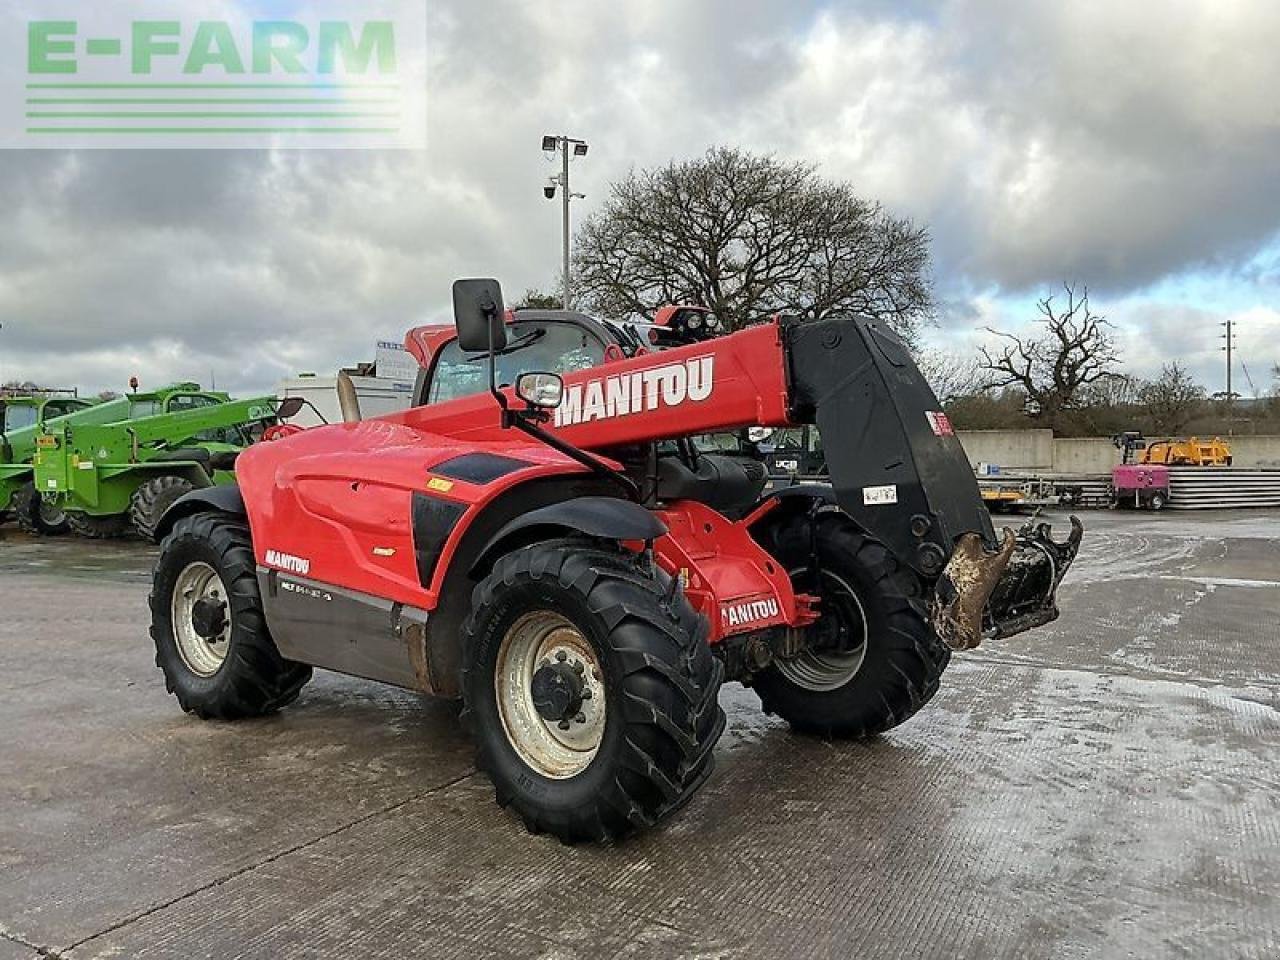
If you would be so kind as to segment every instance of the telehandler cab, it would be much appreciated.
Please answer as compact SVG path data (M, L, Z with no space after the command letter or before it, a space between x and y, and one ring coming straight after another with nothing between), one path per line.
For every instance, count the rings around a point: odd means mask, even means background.
M249 448L238 459L238 486L194 491L176 502L159 523L163 542L150 602L158 665L183 709L209 719L264 715L292 701L317 666L462 700L482 769L529 829L570 841L619 838L679 808L707 776L725 719L716 696L723 678L753 686L767 710L822 736L866 736L897 726L933 697L951 650L1042 625L1057 616L1055 593L1079 546L1081 525L1059 543L1042 523L997 537L964 453L905 347L889 329L868 320L776 321L710 340L698 311L665 310L656 327L619 327L570 312L506 313L496 280L460 280L453 286L456 334L432 327L411 331L406 343L424 366L416 406L402 413L361 421L353 391L342 396L346 421ZM807 423L822 431L833 484L795 486L761 497L766 472L757 461L698 452L686 439L701 434Z

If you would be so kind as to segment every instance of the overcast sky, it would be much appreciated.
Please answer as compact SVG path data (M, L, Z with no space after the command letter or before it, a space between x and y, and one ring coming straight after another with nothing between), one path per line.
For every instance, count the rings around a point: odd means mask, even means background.
M423 152L0 152L0 376L97 389L191 377L237 391L258 390L297 370L326 371L373 355L374 342L424 320L446 318L451 280L462 275L497 275L512 298L528 286L552 287L559 261L559 209L540 193L551 168L538 149L543 132L563 132L591 141L591 154L573 169L581 217L626 170L699 154L713 144L737 145L809 163L932 229L935 286L943 308L930 342L969 352L983 324L1015 329L1034 315L1034 300L1066 279L1089 284L1095 307L1116 322L1127 372L1148 376L1172 358L1188 365L1210 390L1221 389L1220 322L1237 319L1242 357L1260 391L1280 355L1280 5L1271 0L1178 2L800 2L796 0L429 0L429 148Z

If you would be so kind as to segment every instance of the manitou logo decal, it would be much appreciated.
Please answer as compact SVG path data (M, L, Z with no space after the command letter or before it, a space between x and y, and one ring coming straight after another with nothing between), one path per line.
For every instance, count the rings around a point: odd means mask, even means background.
M705 356L641 371L613 375L567 386L561 404L555 409L554 422L557 427L584 423L701 402L710 398L713 388L714 356Z
M266 565L301 575L309 574L310 563L309 559L285 553L272 549L267 549L265 557Z
M722 622L725 627L735 627L780 616L780 608L776 597L767 599L727 605L722 608Z

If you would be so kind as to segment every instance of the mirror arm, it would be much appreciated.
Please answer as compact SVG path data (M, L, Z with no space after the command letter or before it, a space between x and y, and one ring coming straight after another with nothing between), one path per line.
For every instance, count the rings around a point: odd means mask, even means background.
M493 317L491 316L487 325L488 329L489 348L488 355L489 387L491 393L497 401L502 411L501 420L503 428L511 426L508 401L506 397L498 388L496 381L496 345L494 333ZM492 308L495 314L498 308L495 304Z
M585 466L596 474L612 480L622 485L630 498L636 502L642 502L642 496L639 487L631 478L620 472L615 470L602 461L520 416L511 418L511 425L540 441L566 456Z

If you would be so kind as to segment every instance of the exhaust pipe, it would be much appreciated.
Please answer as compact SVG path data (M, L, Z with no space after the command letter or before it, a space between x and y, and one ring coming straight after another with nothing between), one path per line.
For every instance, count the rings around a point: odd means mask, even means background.
M339 405L343 421L348 423L359 422L362 418L358 395L350 375L344 371L340 371L337 375L336 383Z

